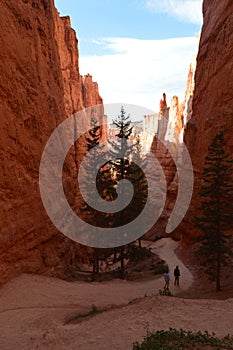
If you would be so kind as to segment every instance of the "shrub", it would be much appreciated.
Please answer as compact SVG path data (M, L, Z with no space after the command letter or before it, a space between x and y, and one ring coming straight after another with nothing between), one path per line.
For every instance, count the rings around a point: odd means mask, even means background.
M133 346L133 350L190 350L188 349L197 350L215 350L221 350L219 349L232 350L233 348L233 337L228 335L220 339L216 337L214 333L211 336L207 331L203 332L205 333L197 332L186 331L182 329L178 330L170 328L166 331L162 330L152 333L148 331L146 336L140 345L137 341Z
M159 293L160 295L171 296L172 296L172 292L171 294L170 290L166 289L161 290L160 288Z
M167 263L163 262L164 263L159 263L155 266L154 271L154 273L155 275L162 274L168 271L169 269Z
M151 250L145 247L142 247L131 245L127 254L127 258L134 261L140 261L144 259L152 256L152 254Z

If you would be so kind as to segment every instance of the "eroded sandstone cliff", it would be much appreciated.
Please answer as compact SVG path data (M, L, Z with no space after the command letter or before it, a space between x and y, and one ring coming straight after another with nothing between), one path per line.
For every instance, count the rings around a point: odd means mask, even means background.
M153 228L146 234L146 237L153 239L164 234L168 219L173 208L176 199L178 186L177 171L175 163L181 155L180 154L180 135L183 129L183 103L181 106L177 96L173 96L169 108L167 105L165 92L163 94L163 99L160 100L160 109L158 114L150 115L144 117L144 146L152 152L160 164L165 177L167 189L166 200L165 206L160 218ZM148 160L148 170L150 173L150 161L154 162L154 159L150 157ZM154 174L150 174L153 177L158 175Z
M59 233L50 221L41 202L38 181L40 159L47 140L56 127L68 116L84 107L102 103L98 90L97 84L93 83L90 75L84 78L79 74L77 41L75 33L71 28L69 18L60 18L55 8L52 0L0 0L0 24L1 28L0 41L0 120L1 126L0 149L1 158L0 167L0 201L1 205L0 218L0 283L22 272L44 273L64 278L80 260L85 258L83 248ZM75 177L74 149L68 161L70 169L64 171L64 176L69 187L71 197L76 197L72 191L72 183Z
M215 0L204 0L203 7L204 22L201 34L195 77L195 86L192 104L192 112L191 117L186 126L185 130L184 139L190 153L192 159L195 179L195 183L193 196L188 213L185 220L179 229L183 234L184 240L188 240L198 234L197 230L192 221L197 212L199 206L200 200L198 193L200 189L201 177L204 161L209 146L212 140L218 131L225 129L227 134L225 134L228 150L232 155L233 149L233 65L233 2L230 0L221 1Z
M167 140L170 138L174 145L177 145L177 136L180 136L178 141L184 141L188 149L193 164L194 186L192 199L186 216L183 221L173 233L173 237L183 238L183 242L188 242L198 235L199 233L193 222L194 217L198 215L200 204L200 197L199 195L204 161L208 151L208 148L216 134L221 130L225 129L225 136L228 150L231 155L233 151L233 97L232 93L233 83L233 4L231 0L221 1L213 0L204 0L203 5L203 11L204 21L200 39L199 50L197 57L194 57L189 70L185 95L185 102L179 105L178 100L173 99L169 113L166 135ZM156 153L164 169L168 184L167 205L161 219L160 226L164 229L166 218L170 214L175 199L174 194L176 189L183 184L179 182L174 165L168 157L168 153L159 146L156 140L156 132L155 137L152 143L152 151ZM160 108L160 112L164 113L165 109ZM168 173L172 174L169 179ZM182 156L178 154L180 157L182 163ZM163 99L159 105L163 104Z

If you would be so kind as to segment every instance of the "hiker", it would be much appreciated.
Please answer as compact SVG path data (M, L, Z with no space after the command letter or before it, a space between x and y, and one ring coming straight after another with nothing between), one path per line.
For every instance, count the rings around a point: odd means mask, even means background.
M169 272L165 272L163 276L165 281L164 290L169 290L169 285L170 277L168 273Z
M174 284L175 285L179 286L179 281L180 273L179 266L176 266L175 270L174 268L174 275L175 279Z

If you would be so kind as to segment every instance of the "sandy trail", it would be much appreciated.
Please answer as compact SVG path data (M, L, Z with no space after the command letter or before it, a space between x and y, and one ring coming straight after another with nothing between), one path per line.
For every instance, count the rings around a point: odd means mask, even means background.
M214 331L220 335L232 333L233 315L232 308L233 300L222 301L206 300L186 300L178 298L157 296L164 283L162 278L147 281L135 282L116 280L100 283L72 282L72 283L48 277L32 275L23 275L7 283L0 291L0 349L6 350L21 349L51 349L58 350L63 349L96 350L126 350L131 349L134 341L140 339L146 333L145 329L146 323L151 328L165 328L172 327L189 329ZM178 264L181 268L182 278L180 287L171 286L173 294L178 293L182 289L190 288L192 281L192 275L177 258L174 252L177 243L169 239L163 239L150 245L160 256L168 262L171 269ZM89 311L92 304L101 307L112 305L126 305L131 300L146 295L157 295L150 298L145 298L138 302L88 318L77 324L65 324L70 317L80 312Z
M52 278L41 276L24 274L19 277L6 284L0 292L0 313L16 309L33 308L60 308L62 307L71 308L75 305L84 307L94 304L101 307L114 304L118 305L125 304L136 298L153 295L157 295L159 290L164 284L163 277L150 280L138 281L128 281L119 279L103 282L94 282L90 283L77 281L78 282L68 282ZM164 238L149 245L151 249L157 253L161 258L167 261L171 270L178 264L182 272L182 281L179 287L174 287L171 282L171 290L174 295L180 291L189 288L192 283L192 276L190 272L176 256L173 250L177 247L177 243L168 238ZM17 291L17 298L14 292Z
M178 242L172 240L172 239L168 238L164 238L162 239L157 241L152 244L149 244L149 246L159 257L167 262L169 267L169 273L171 278L170 289L173 295L175 295L180 291L189 289L192 285L193 281L194 281L193 276L186 266L185 266L181 260L179 260L175 253L175 250L178 246ZM173 271L176 265L180 266L179 267L181 272L180 282L180 286L175 288L174 284ZM161 284L161 279L160 282Z

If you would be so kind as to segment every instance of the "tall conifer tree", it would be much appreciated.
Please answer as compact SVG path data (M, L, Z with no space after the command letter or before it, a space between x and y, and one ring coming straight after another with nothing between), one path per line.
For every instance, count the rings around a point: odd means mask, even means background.
M117 131L116 137L118 141L110 142L111 150L112 162L111 162L118 181L124 179L125 179L127 172L129 168L129 157L132 150L132 146L130 147L128 143L128 140L132 132L132 128L130 125L131 123L129 115L127 115L122 105L120 113L113 121ZM122 210L118 215L114 215L118 225L125 225L125 215ZM124 277L124 246L120 247L121 265L121 276Z
M104 147L100 145L101 137L101 128L98 124L98 121L92 116L91 123L92 128L88 131L88 135L86 136L87 148L88 153L92 150L93 154L92 159L85 167L86 173L86 190L89 198L91 197L95 198L95 191L92 192L92 186L96 186L98 192L101 197L106 200L110 200L114 199L115 193L114 186L115 182L112 178L109 169L109 165L103 164L102 163L103 167L99 169L94 169L96 168L96 164L100 163L101 164L105 156ZM106 213L100 212L91 207L87 203L86 209L88 212L92 222L94 225L102 227L108 227L111 223L111 215ZM99 260L100 254L105 255L107 254L107 249L93 248L93 255L92 259L93 263L93 279L99 272ZM91 183L89 179L93 177L93 172L98 170L97 175L95 179L95 183ZM98 198L96 198L96 203L98 203ZM98 146L98 148L94 147Z
M203 182L200 194L202 200L200 210L202 214L195 219L196 225L203 231L203 235L197 239L200 243L198 254L203 255L203 263L206 272L209 276L211 280L215 281L216 285L216 291L221 290L221 283L222 269L223 265L229 265L230 257L232 253L231 240L232 236L230 235L229 231L233 224L233 162L229 155L225 150L226 143L224 137L224 131L220 131L214 138L209 148L205 161L202 178Z

